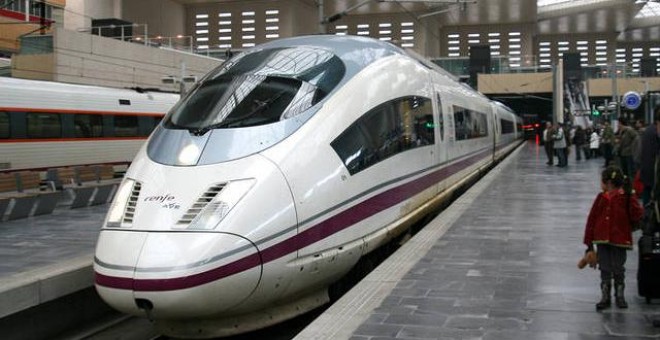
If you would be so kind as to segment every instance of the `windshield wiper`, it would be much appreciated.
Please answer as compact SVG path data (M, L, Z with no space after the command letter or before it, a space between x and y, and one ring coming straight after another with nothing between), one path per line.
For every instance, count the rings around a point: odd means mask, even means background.
M232 124L246 119L251 117L269 107L274 102L284 95L288 91L282 91L270 99L265 101L261 101L256 99L252 101L256 104L256 107L251 111L241 116L232 119L224 120L220 122L207 126L200 128L195 128L189 129L189 132L196 136L201 136L205 134L210 130L225 127L227 127Z

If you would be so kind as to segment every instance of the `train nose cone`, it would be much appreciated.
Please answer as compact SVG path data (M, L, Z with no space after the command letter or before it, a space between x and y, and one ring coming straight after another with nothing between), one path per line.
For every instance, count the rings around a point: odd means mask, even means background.
M158 318L185 318L217 315L234 307L250 296L257 286L261 276L261 260L258 251L249 240L236 235L223 233L172 232L160 233L137 233L104 231L101 236L103 240L99 245L115 244L115 248L98 246L95 265L97 289L102 297L112 306L127 313ZM139 247L133 242L125 243L121 240L128 236L122 234L139 234L143 241ZM132 249L125 249L121 244L133 244Z

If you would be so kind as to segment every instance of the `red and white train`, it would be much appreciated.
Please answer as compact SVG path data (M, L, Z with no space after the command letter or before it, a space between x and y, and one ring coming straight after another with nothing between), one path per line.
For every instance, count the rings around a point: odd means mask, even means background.
M102 163L127 164L136 156L138 150L164 115L178 101L179 96L175 94L152 92L140 92L133 90L98 87L0 77L0 169L12 170L25 169L43 169L52 167Z
M103 299L117 310L154 319L157 329L167 335L186 338L214 337L244 332L286 320L328 302L328 287L347 273L363 257L406 230L442 197L516 147L522 139L521 120L505 107L470 89L436 66L390 44L369 38L340 36L307 36L274 41L242 52L206 76L170 111L131 164L114 200L99 237L94 262L96 288Z

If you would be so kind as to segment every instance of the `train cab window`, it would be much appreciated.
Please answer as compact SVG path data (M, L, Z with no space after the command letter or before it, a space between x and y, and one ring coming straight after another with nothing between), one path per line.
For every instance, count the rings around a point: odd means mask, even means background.
M430 99L416 96L410 96L397 99L380 105L369 111L354 123L330 144L343 162L351 175L355 174L396 154L419 147L435 144L433 114L432 103Z
M134 137L138 136L138 116L114 116L114 137Z
M101 115L89 114L76 114L74 117L74 136L77 138L87 138L102 137L103 133L103 118Z
M454 115L455 132L457 141L484 137L488 136L488 131L487 118L486 114L454 105L453 107Z
M62 137L62 128L61 117L59 114L51 113L42 113L28 112L26 117L27 119L27 134L28 138L58 138Z
M6 139L10 137L10 122L9 113L7 112L0 112L0 138Z
M333 54L322 49L301 46L292 48L276 48L253 51L233 58L212 72L195 86L188 96L181 100L165 119L164 127L172 129L187 129L197 134L202 134L212 129L240 128L258 126L274 123L292 118L306 111L320 101L335 88L345 73L345 67L342 61Z
M504 119L500 119L501 132L502 134L506 134L513 133L514 131L514 126L513 122Z

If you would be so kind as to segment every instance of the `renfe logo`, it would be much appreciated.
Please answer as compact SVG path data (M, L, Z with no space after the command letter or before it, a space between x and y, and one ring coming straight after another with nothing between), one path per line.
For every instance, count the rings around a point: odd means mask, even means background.
M164 194L166 195L153 196L149 196L144 198L144 201L147 202L152 202L163 203L169 201L171 201L175 199L175 197L170 195L171 194Z

